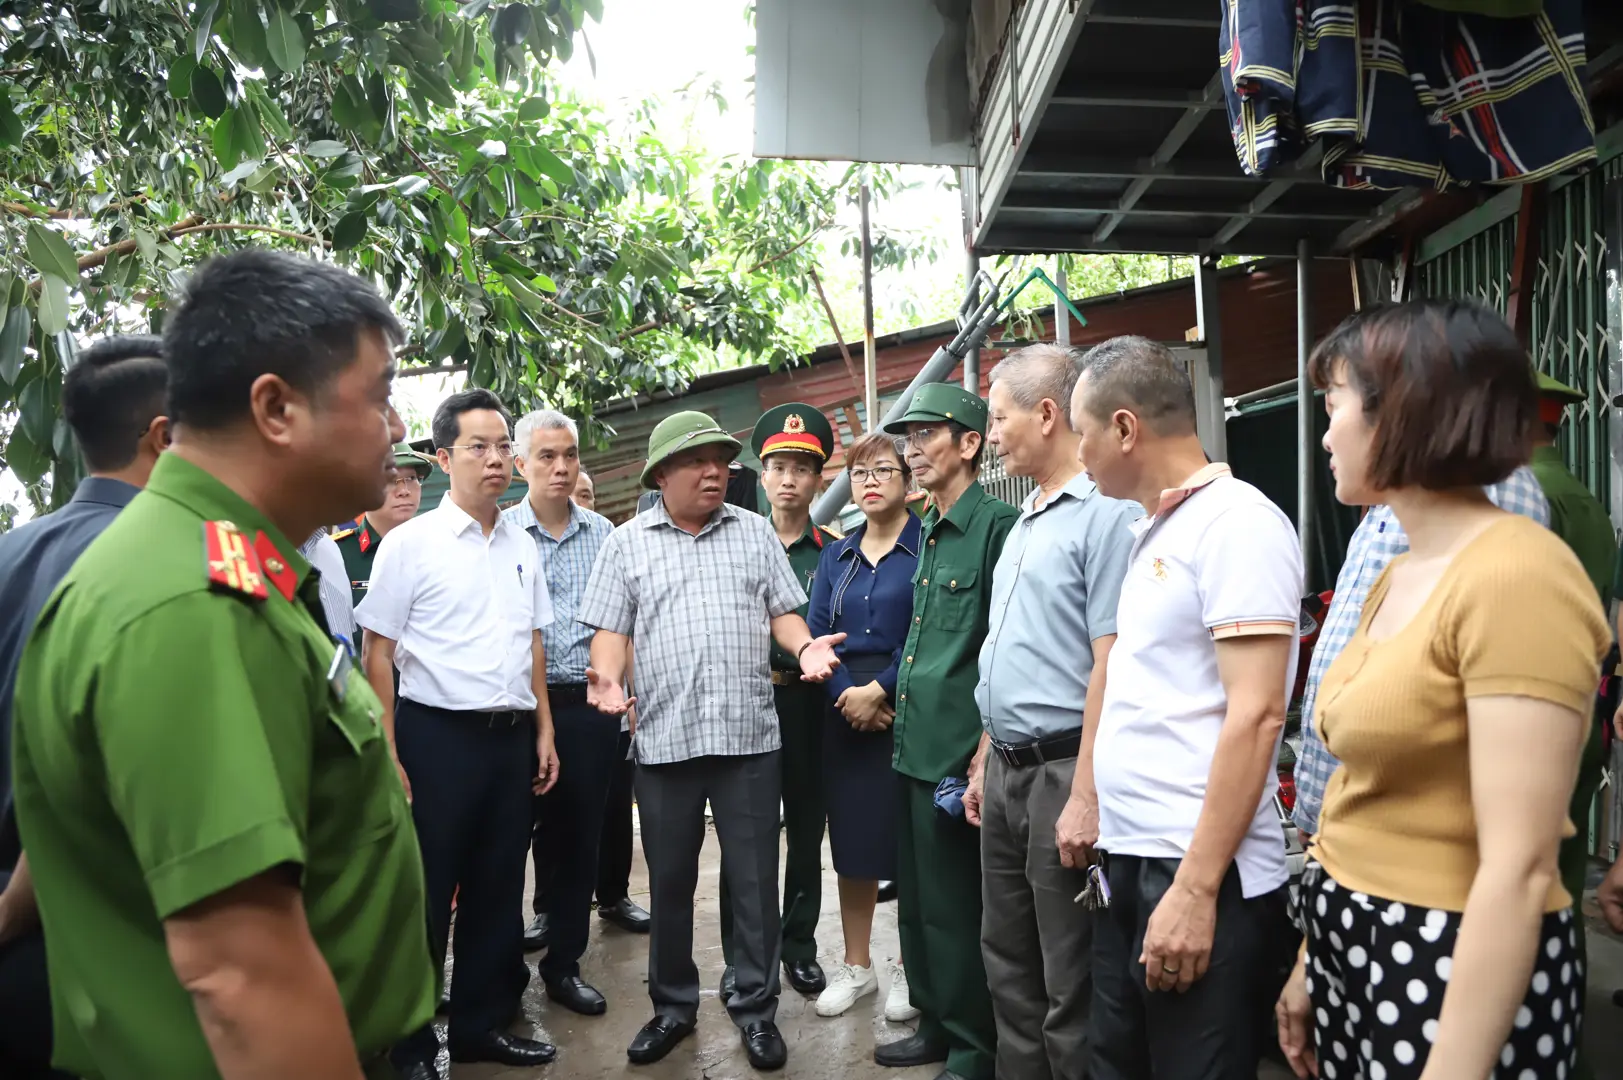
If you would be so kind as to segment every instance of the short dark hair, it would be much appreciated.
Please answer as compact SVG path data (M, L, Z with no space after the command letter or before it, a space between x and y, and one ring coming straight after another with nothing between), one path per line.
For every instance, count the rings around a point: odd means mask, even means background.
M1128 410L1158 435L1178 435L1196 432L1196 406L1191 380L1185 367L1167 346L1137 335L1121 335L1094 346L1081 357L1082 371L1087 375L1086 406L1095 417L1106 418L1118 410Z
M880 452L889 451L894 455L899 463L904 481L911 481L912 472L906 461L905 440L877 431L862 435L844 450L844 458L847 470L875 458Z
M62 390L62 410L90 472L113 472L128 466L136 457L139 442L156 418L164 414L168 375L163 356L163 341L150 335L124 335L105 338L79 354L65 375Z
M334 265L277 251L250 249L205 261L192 276L164 326L164 351L169 370L169 415L176 424L214 430L243 417L250 408L249 390L254 380L266 373L278 375L301 393L315 395L355 359L359 335L368 329L380 332L396 345L403 339L403 330L384 299L368 282Z
M452 394L440 403L434 414L431 427L432 437L437 450L455 445L460 433L460 417L467 412L485 410L499 412L511 432L512 424L511 416L497 395L487 388L471 388Z
M1528 460L1539 406L1532 365L1525 350L1501 316L1473 300L1446 299L1385 305L1352 314L1316 346L1308 370L1315 387L1326 388L1339 372L1359 395L1373 435L1368 481L1379 491L1410 487L1438 490L1498 483Z

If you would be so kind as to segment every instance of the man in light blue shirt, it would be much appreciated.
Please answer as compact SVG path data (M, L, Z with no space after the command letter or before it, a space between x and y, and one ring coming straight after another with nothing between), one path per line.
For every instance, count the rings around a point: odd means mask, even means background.
M1334 596L1312 656L1301 708L1301 747L1294 775L1296 796L1292 819L1306 839L1319 831L1319 815L1327 785L1339 763L1322 742L1313 725L1312 714L1318 688L1326 672L1356 631L1371 587L1392 560L1409 550L1408 539L1391 508L1381 505L1370 508L1351 537L1346 557L1338 574ZM1548 527L1550 519L1547 501L1531 469L1523 465L1502 482L1484 489L1490 500L1503 510L1527 516Z
M600 548L614 529L607 519L572 502L580 469L577 425L562 413L545 410L528 413L515 424L515 462L528 483L528 497L503 513L506 520L524 529L536 542L554 613L553 622L542 630L547 666L546 680L560 762L568 759L553 790L536 798L532 853L535 863L534 919L525 935L525 949L548 948L537 968L551 1001L584 1015L600 1015L607 1009L603 995L581 978L580 961L588 942L592 898L597 882L599 841L610 788L620 760L619 724L586 703L586 674L593 631L575 618Z
M1085 734L1097 724L1102 695L1089 686L1102 682L1133 539L1130 524L1143 515L1140 506L1101 495L1078 463L1079 439L1069 425L1070 401L1079 374L1078 353L1060 345L1038 344L1005 358L993 373L988 440L1009 474L1037 481L1005 543L993 577L988 632L979 655L979 681L975 694L985 730L965 806L982 831L983 955L998 1032L996 1074L1041 1080L1081 1080L1087 1073L1093 915L1072 901L1085 887L1085 861L1063 861L1055 830L1071 801ZM1091 769L1084 774L1083 803L1091 794Z

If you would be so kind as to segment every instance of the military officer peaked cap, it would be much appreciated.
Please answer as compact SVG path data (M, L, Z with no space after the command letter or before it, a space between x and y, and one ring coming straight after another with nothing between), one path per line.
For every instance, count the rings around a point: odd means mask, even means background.
M762 460L771 453L792 452L809 454L826 463L832 452L833 433L830 423L816 406L800 402L791 402L769 409L757 422L751 435L751 447L757 458Z
M893 435L905 435L908 423L954 421L985 436L988 414L986 401L955 384L945 383L930 383L918 388L903 416L885 425L884 431Z
M646 490L656 488L654 473L657 467L681 452L707 445L722 445L734 458L742 447L739 441L719 426L716 420L706 413L695 411L685 411L673 414L658 423L650 435L647 459L639 481Z
M1541 421L1548 424L1560 424L1566 406L1584 401L1586 395L1544 373L1539 373L1537 377Z

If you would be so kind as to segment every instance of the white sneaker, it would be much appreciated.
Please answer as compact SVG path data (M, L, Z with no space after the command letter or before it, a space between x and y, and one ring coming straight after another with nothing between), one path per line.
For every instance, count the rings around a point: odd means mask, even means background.
M825 990L820 994L815 1003L815 1010L820 1017L833 1017L841 1015L848 1010L861 998L877 991L878 981L871 966L861 967L842 963L834 971Z
M904 970L900 965L892 964L890 968L891 972L891 984L886 1003L884 1016L888 1020L894 1022L905 1022L916 1018L920 1015L919 1010L911 1006L909 989Z

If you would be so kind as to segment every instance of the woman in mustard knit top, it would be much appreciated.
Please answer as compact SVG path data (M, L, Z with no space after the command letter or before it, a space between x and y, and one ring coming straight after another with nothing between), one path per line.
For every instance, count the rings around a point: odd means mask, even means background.
M1323 1078L1566 1080L1576 1060L1584 995L1584 959L1576 948L1570 898L1557 876L1557 847L1574 828L1565 816L1609 632L1593 587L1567 545L1535 522L1495 509L1481 492L1527 460L1538 405L1530 360L1501 318L1472 302L1425 301L1359 312L1320 343L1312 358L1312 379L1327 391L1328 449L1341 503L1390 505L1410 539L1410 552L1394 560L1369 593L1359 628L1322 680L1313 721L1341 765L1330 782L1303 887L1308 940L1278 1008L1282 1048L1300 1076L1315 1062Z

